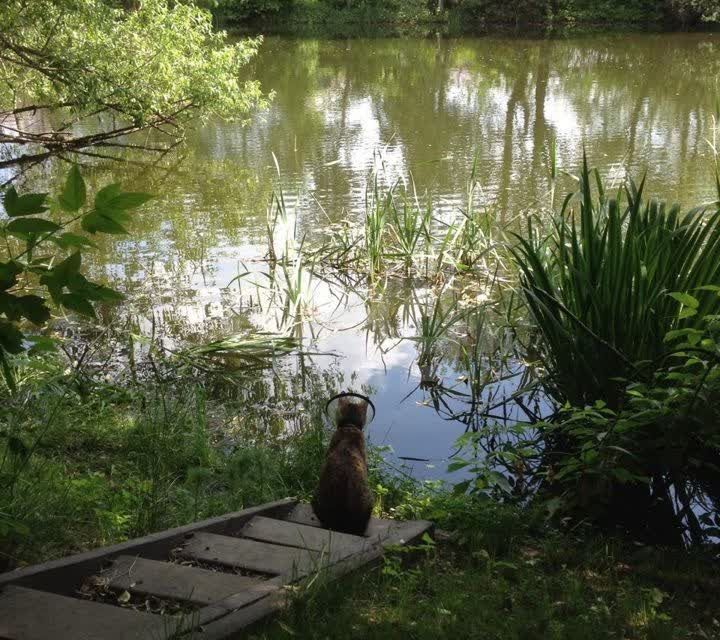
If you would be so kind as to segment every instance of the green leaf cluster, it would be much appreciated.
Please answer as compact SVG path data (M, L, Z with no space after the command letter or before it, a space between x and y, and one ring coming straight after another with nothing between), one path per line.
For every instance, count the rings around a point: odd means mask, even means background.
M661 365L645 380L625 381L620 409L611 409L602 400L583 408L565 407L557 420L539 426L551 440L565 443L563 455L553 457L554 463L543 470L549 487L553 489L553 507L565 513L575 510L587 517L607 517L607 510L615 506L619 486L644 486L643 492L657 501L671 488L678 508L667 512L678 530L685 530L692 542L701 543L720 532L712 516L720 505L720 376L720 323L717 315L704 316L699 328L685 328L667 332L666 341L671 350ZM683 293L684 308L698 308L699 300Z
M2 202L7 218L0 221L0 234L4 239L5 252L0 257L0 362L6 382L11 389L15 385L7 354L16 354L31 347L25 334L25 321L39 327L51 318L51 303L91 318L95 317L94 303L122 300L121 294L106 286L88 280L81 272L83 251L94 245L88 234L124 234L132 212L150 199L148 194L122 191L119 184L111 184L98 191L91 206L87 206L87 188L77 165L72 167L61 192L54 200L46 193L19 194L12 185L3 194Z

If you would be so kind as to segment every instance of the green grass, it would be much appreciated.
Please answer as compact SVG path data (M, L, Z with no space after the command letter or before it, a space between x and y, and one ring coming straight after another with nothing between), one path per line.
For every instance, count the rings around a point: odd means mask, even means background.
M11 397L4 394L0 410L0 568L44 560L291 495L308 497L314 488L325 447L325 435L318 413L322 400L339 382L331 376L307 375L304 380L258 377L253 384L236 378L233 386L223 379L213 386L206 377L195 374L182 377L165 362L156 362L158 371L173 371L172 382L146 377L138 384L109 385L87 379L81 394L74 372L66 372L59 359L48 357L28 363L19 362L18 393ZM286 419L291 409L297 419Z
M439 523L455 530L452 539L420 554L415 563L402 565L405 555L390 557L379 569L347 577L339 583L320 584L298 595L281 617L264 623L250 634L256 640L279 640L285 638L388 638L437 639L477 638L503 640L598 640L602 639L653 640L720 637L718 590L720 584L708 556L656 551L607 539L588 539L528 525L534 518L518 509L460 499L437 498L429 503L428 514L434 511Z

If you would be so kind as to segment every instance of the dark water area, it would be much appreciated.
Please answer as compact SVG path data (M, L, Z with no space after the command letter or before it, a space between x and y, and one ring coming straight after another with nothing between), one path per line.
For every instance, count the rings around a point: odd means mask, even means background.
M289 216L273 232L278 237L304 237L310 246L333 224L362 225L369 185L414 184L421 202L431 201L437 218L450 220L459 213L474 162L480 188L476 200L489 208L499 228L522 224L528 215L546 210L549 196L549 147L556 141L561 195L575 184L566 173L576 173L585 148L589 162L617 185L627 175L647 175L647 192L692 206L714 199L714 129L717 112L720 33L595 35L557 40L494 37L346 39L267 37L251 71L274 96L268 109L256 115L249 126L217 121L199 123L184 146L155 168L121 163L89 171L89 181L97 186L118 180L129 188L160 194L137 218L127 239L102 240L98 250L88 255L88 267L128 294L128 302L117 312L131 317L139 334L161 333L169 344L195 343L233 333L259 330L298 334L308 351L324 354L285 364L286 375L296 376L306 366L340 373L343 385L371 392L378 411L369 436L374 443L391 446L395 457L419 478L442 478L455 441L489 405L526 384L532 373L524 365L525 350L489 311L481 330L466 322L440 342L431 374L438 383L427 386L427 373L418 365L420 319L435 302L436 293L422 283L392 282L379 297L349 283L317 278L307 270L299 275L306 298L301 319L283 313L282 289L268 288L266 210L273 189L283 191ZM479 396L470 389L473 374L462 357L480 341L474 368L493 372ZM55 188L66 168L54 165L28 177L26 186ZM527 417L515 403L506 417ZM474 291L478 302L488 293Z

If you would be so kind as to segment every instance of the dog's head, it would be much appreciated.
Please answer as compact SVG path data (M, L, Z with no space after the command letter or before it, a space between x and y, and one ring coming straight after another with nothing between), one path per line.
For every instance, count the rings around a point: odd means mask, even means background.
M337 424L338 428L343 427L352 426L363 429L367 420L367 402L361 400L353 397L342 397L338 399L337 410Z

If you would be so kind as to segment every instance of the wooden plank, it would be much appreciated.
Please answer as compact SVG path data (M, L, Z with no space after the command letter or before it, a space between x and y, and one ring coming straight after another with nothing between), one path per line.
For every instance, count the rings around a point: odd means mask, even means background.
M243 537L279 545L308 549L316 551L333 550L337 553L344 551L348 553L359 552L365 546L370 544L364 537L331 531L329 530L261 516L256 516L247 523L240 532Z
M255 602L234 612L202 626L193 636L193 640L223 640L233 637L241 630L285 606L288 601L287 594L282 590L278 590ZM390 529L390 533L382 544L377 543L356 554L343 559L327 568L326 578L335 579L352 571L379 562L383 555L385 546L416 543L427 532L432 532L433 524L427 521L409 521L398 523ZM275 579L281 581L283 577Z
M295 573L299 575L306 573L332 557L328 554L322 554L312 551L269 544L247 539L204 533L198 533L191 539L180 553L182 557L275 575Z
M306 503L297 503L283 519L288 521L306 525L320 527L321 525L310 504Z
M269 615L285 607L289 603L288 593L284 590L278 590L255 602L215 621L205 625L194 635L193 640L224 640L234 636L241 630ZM381 545L376 544L361 553L353 555L330 566L325 573L325 579L331 580L336 579L354 570L379 560L384 553Z
M208 605L240 592L248 592L248 602L252 600L250 589L261 581L253 578L225 573L211 571L170 563L129 556L121 556L101 576L109 579L109 586L114 589L202 605Z
M285 499L149 535L122 543L0 574L0 587L9 584L14 584L71 596L79 589L84 578L97 573L103 569L107 562L122 554L141 555L148 559L165 560L172 549L179 546L193 533L202 530L220 534L237 532L249 519L258 514L282 517L298 502L294 498Z
M314 527L322 527L310 504L306 503L298 503L282 519L287 521ZM381 539L387 536L389 528L398 521L374 518L371 518L366 532L364 537L376 540Z
M255 602L266 597L270 594L276 591L282 591L285 584L284 576L277 576L275 577L260 581L251 587L244 591L230 596L220 601L204 607L197 612L196 621L196 625L203 625L207 623L218 619L247 605Z
M169 637L176 629L177 622L175 618L156 616L106 604L102 604L9 585L0 594L0 638L11 640L156 640Z

